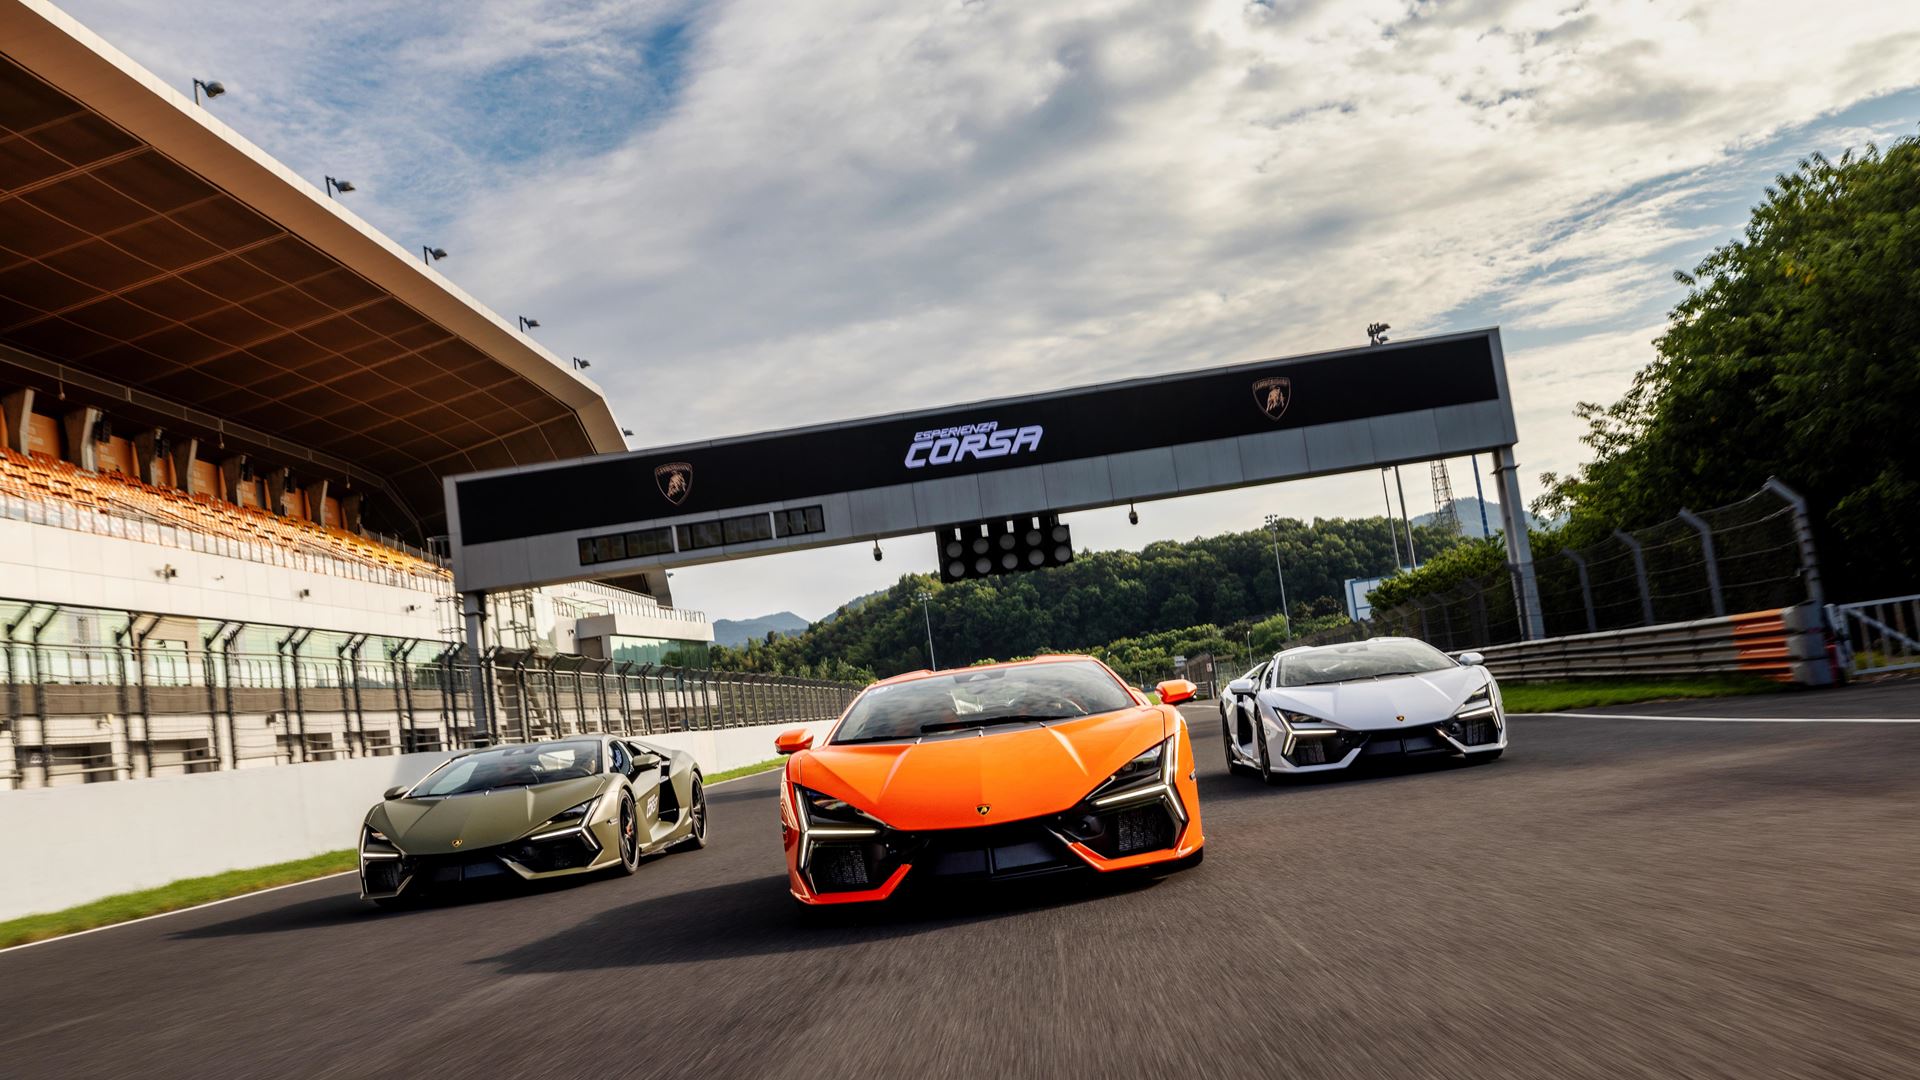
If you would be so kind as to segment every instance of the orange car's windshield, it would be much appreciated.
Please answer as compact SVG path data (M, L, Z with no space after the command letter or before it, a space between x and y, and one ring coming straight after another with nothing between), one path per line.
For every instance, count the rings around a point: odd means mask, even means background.
M1128 690L1100 665L1087 661L1041 663L959 672L870 688L857 700L833 737L833 743L865 742L911 738L942 731L1005 724L1059 720L1125 709L1137 705Z

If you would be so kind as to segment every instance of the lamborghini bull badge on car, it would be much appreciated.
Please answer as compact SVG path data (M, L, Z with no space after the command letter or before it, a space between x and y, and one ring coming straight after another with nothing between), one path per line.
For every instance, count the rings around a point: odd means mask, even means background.
M1064 655L955 671L910 673L872 685L857 698L819 747L803 728L780 735L775 748L790 755L780 790L780 814L791 895L806 904L882 901L908 882L1009 880L1066 871L1113 871L1137 868L1179 869L1200 860L1203 841L1191 739L1176 704L1193 696L1191 682L1161 684L1162 704L1152 704L1097 660Z
M1227 687L1222 696L1223 736L1228 769L1273 779L1281 775L1344 769L1360 760L1415 755L1459 755L1472 762L1489 762L1501 757L1508 739L1499 686L1474 653L1456 660L1420 641L1403 638L1377 638L1364 641L1286 650Z
M643 855L668 849L705 847L707 834L706 800L700 773L689 753L601 735L501 746L456 755L410 787L395 787L365 815L358 844L362 898L384 904L469 882L531 880L601 871L634 874Z

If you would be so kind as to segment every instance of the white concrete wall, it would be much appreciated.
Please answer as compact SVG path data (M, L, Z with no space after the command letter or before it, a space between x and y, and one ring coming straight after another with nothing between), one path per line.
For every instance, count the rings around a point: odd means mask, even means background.
M435 753L282 766L0 793L0 866L11 868L0 876L0 919L60 909L110 895L234 869L270 865L356 845L358 822L386 788L418 779L448 755ZM824 734L833 720L648 736L645 741L691 752L709 775L773 758L773 737L793 725Z

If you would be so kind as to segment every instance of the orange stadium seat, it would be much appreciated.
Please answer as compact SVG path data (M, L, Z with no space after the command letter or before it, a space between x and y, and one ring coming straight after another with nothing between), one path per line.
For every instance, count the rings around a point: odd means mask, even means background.
M204 534L304 552L396 572L446 577L448 573L436 564L340 529L301 519L279 517L267 511L232 504L204 495L151 486L120 473L90 473L62 461L0 449L0 491L41 502L56 500L99 513L136 520L145 520Z

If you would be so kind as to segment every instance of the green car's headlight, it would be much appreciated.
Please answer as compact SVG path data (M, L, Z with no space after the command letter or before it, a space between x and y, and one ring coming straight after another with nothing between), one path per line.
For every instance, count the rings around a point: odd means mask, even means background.
M555 815L538 828L543 832L557 830L570 831L584 822L600 797L597 795L566 809ZM542 838L537 835L534 839Z
M399 857L399 851L386 834L370 825L363 825L363 833L359 849L362 860L371 859L387 859Z

